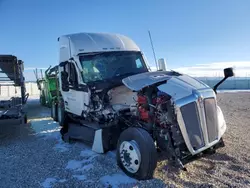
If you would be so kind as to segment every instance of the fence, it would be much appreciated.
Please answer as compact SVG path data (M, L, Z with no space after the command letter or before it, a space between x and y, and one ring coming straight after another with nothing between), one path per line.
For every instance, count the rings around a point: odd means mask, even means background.
M0 97L6 97L21 96L21 89L20 87L16 87L9 85L11 86L1 86L0 84ZM32 82L29 82L25 84L26 86L26 93L29 93L30 96L38 96L40 95L40 91L38 89L37 84Z
M250 77L243 78L231 77L233 78L228 78L225 82L220 85L218 89L239 89L245 90L250 89ZM218 78L197 78L200 80L205 83L211 87L212 87L218 83L222 78L216 77Z
M218 89L250 89L250 77L242 78L233 77L231 78L230 78L220 85ZM21 92L20 87L8 86L0 86L0 97L4 97L21 96ZM40 91L39 91L36 83L32 82L27 82L26 85L26 92L29 93L30 96L38 96L40 95ZM223 78L216 77L214 78L204 77L200 77L196 79L198 79L202 81L211 87L213 87L217 82Z

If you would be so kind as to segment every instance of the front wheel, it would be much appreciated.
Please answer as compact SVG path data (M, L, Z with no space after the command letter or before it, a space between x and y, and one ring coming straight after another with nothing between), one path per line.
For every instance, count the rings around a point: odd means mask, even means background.
M157 164L157 152L152 138L149 133L145 130L141 128L137 128L131 127L122 132L118 141L117 148L117 165L129 176L141 180L151 179Z

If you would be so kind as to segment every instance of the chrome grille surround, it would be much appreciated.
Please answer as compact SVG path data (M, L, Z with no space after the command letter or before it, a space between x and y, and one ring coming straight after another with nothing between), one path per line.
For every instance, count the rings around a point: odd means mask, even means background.
M212 146L218 142L220 138L218 138L219 132L218 128L217 107L216 96L212 89L206 89L197 90L193 90L192 95L186 97L175 101L175 109L177 117L177 120L185 142L188 149L192 155L199 153L204 150ZM191 115L193 118L197 118L198 124L194 124L194 120L188 119ZM208 99L209 105L203 102ZM190 111L184 109L188 106ZM216 118L210 118L214 116L216 114ZM193 103L192 107L189 105ZM196 110L195 111L194 106L196 106ZM192 127L193 124L195 125Z

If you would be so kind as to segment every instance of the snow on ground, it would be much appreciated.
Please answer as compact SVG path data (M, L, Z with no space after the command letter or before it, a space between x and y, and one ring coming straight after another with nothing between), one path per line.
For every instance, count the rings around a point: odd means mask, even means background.
M69 151L71 145L67 143L66 143L61 139L60 128L60 127L57 122L53 121L52 119L47 117L48 118L35 119L31 120L31 127L34 131L34 135L40 137L45 140L49 139L53 139L56 140L56 143L54 147L52 148L59 152L64 152Z
M78 170L82 168L85 163L85 160L72 160L68 161L68 163L66 167L66 169L73 170Z
M48 188L52 187L53 184L57 182L57 179L55 178L48 178L42 183L41 184L44 188Z
M54 184L58 182L59 183L63 183L67 181L66 179L51 178L47 178L45 181L40 184L43 188L49 188L53 187Z
M54 149L58 152L66 152L72 149L72 145L69 144L62 141L60 133L60 127L57 122L54 121L50 118L42 118L40 119L35 119L31 120L31 127L34 131L34 135L35 135L41 139L45 140L52 139L56 141L54 146L53 149ZM80 181L84 181L87 180L87 176L83 174L79 174L79 172L83 173L86 172L94 167L92 163L92 160L99 154L94 153L94 152L87 148L83 150L78 154L84 159L80 160L69 160L66 165L65 170L69 170L72 171L72 177L70 178L74 178ZM57 178L53 178L49 177L51 178L46 178L42 184L41 182L41 186L45 188L53 187L54 184L59 183L63 183L67 181L66 179L61 180ZM85 147L84 143L82 146Z
M64 142L60 139L61 140L57 140L57 142L53 148L54 149L58 151L59 152L64 152L69 151L70 147L70 145Z
M34 133L35 135L43 137L45 139L49 139L53 138L56 139L60 139L60 133L59 135L60 127L59 128L58 123L50 119L52 118L43 118L41 119L34 119L30 121L31 123L31 127L34 131Z
M58 152L65 152L69 151L73 149L71 144L66 143L61 140L60 127L57 122L53 121L51 118L47 117L46 118L34 119L30 120L32 130L34 131L33 135L37 136L37 138L45 140L55 140L55 144L53 148ZM96 161L95 162L96 157L101 155L94 152L87 146L81 143L82 149L79 154L80 160L73 159L66 162L65 166L65 170L70 171L72 175L71 177L79 181L84 182L91 183L95 182L88 177L88 171L94 169ZM135 183L136 180L129 178L121 172L119 173L111 174L109 175L101 176L98 181L100 182L102 186L107 187L109 184L113 187L117 187L121 184L128 184ZM53 187L56 183L63 183L67 181L66 179L61 180L55 177L47 177L41 184L42 187L47 188ZM106 155L116 163L115 158L115 152L110 151Z

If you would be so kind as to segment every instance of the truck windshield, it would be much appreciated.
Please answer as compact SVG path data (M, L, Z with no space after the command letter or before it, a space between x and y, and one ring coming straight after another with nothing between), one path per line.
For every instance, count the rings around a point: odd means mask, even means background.
M111 78L118 77L127 76L140 73L147 72L147 68L143 59L142 56L141 52L130 52L126 51L128 52L105 52L99 53L85 54L80 56L80 61L82 66L83 72L83 78L85 83L105 80L113 79Z

